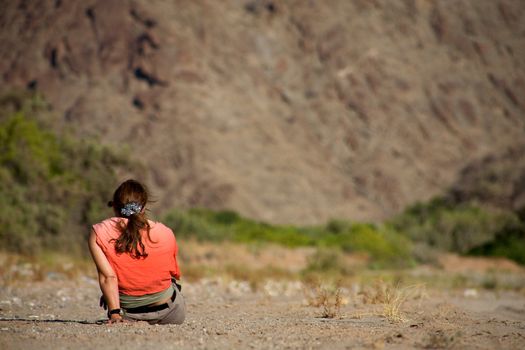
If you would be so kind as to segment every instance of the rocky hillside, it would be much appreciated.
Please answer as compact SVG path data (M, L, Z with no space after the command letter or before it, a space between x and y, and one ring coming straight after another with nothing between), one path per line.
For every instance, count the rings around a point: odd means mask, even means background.
M446 1L410 0L338 0L318 1L296 0L162 1L86 0L64 1L58 0L0 1L0 75L3 89L32 89L44 95L60 118L56 120L56 130L71 129L80 137L93 138L117 148L129 149L132 156L147 166L131 175L147 180L157 197L159 212L170 207L204 206L211 208L232 208L248 216L275 222L313 223L336 217L364 220L383 219L403 209L409 203L443 193L466 176L465 169L487 157L507 159L508 149L525 140L525 3L520 0L468 0Z

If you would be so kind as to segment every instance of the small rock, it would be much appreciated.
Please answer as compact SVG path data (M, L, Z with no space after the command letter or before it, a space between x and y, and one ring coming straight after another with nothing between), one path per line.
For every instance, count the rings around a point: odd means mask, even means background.
M472 288L468 288L470 289L465 289L463 295L467 298L474 298L478 297L478 293L476 289Z
M66 278L66 276L64 274L56 272L49 272L48 274L47 272L46 279L49 280L56 280L54 281L65 280Z

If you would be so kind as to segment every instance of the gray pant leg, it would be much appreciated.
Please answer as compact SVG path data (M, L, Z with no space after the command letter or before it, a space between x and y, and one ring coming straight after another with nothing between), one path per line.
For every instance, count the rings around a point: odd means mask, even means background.
M168 303L169 306L168 311L160 320L159 324L181 324L184 322L186 315L186 304L183 296L176 286L175 288L176 292L176 298L172 303L171 299Z
M184 298L181 292L175 286L176 297L174 301L169 300L168 303L169 307L164 310L147 313L132 314L124 312L123 319L131 321L145 321L151 324L181 324L184 322L186 314L186 306Z

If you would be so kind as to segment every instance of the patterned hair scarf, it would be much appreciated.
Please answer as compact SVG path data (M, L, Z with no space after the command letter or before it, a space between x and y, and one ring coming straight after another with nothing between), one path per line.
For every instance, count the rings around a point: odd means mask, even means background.
M135 202L129 202L124 205L124 206L120 211L122 215L126 216L124 217L129 217L132 215L140 213L142 209L142 207L139 203Z

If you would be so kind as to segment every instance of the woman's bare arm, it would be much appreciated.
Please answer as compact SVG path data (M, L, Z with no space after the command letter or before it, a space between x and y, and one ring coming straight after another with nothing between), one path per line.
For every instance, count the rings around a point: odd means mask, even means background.
M98 273L100 287L103 294L109 310L119 309L120 305L118 289L118 282L117 277L114 271L102 250L96 242L96 236L94 231L91 231L89 239L89 248L93 259L96 265ZM110 321L117 321L121 319L120 315L111 315Z

